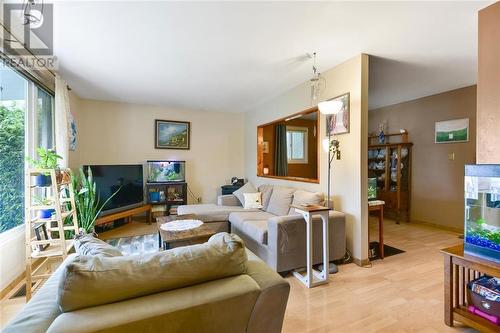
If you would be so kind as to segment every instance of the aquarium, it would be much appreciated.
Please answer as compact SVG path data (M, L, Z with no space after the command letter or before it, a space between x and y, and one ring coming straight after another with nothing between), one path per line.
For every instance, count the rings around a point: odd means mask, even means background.
M148 179L148 183L155 183L178 182L185 182L185 161L147 161Z
M473 255L497 262L500 262L500 165L465 165L465 223L464 252Z

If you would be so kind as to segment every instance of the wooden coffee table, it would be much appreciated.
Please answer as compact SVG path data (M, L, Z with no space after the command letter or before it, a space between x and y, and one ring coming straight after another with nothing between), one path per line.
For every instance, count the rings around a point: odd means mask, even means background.
M164 216L156 218L159 237L159 247L165 250L170 249L177 246L202 243L208 240L211 236L217 233L205 223L198 228L182 231L167 231L160 228L162 224L178 220L189 219L196 219L195 214L185 214L187 215L174 216Z

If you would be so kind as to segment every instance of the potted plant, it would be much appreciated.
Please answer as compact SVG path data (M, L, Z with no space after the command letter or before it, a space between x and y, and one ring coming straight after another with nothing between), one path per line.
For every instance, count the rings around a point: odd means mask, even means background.
M80 168L79 175L72 175L71 178L73 186L74 195L78 221L80 228L80 232L84 234L89 234L94 233L95 222L105 205L117 194L121 187L115 192L105 201L101 204L99 194L96 190L96 185L93 179L92 172L89 166L87 170L87 174L84 173L83 168Z
M55 215L55 209L41 209L37 211L37 217L41 219L47 219L51 218L54 213ZM34 200L36 204L44 206L49 206L53 204L53 201L47 198L43 198L38 196L34 196Z
M30 165L34 168L45 169L55 169L58 167L57 160L63 158L57 154L54 149L47 149L40 147L36 149L37 156L38 154L38 159L36 160L30 157L26 157L26 159ZM40 174L35 177L34 186L51 186L51 181L50 174Z

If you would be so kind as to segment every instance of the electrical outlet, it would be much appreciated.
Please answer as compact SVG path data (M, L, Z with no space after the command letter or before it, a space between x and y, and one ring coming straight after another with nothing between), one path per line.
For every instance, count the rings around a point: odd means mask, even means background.
M200 197L197 198L197 203L201 203L202 202L202 198Z
M455 160L455 154L453 151L452 153L448 153L448 160L453 161Z

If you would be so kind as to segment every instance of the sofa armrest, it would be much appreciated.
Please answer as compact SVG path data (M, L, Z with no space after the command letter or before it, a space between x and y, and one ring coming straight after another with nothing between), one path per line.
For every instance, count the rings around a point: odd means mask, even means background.
M303 223L305 222L302 215L295 214L293 215L273 217L268 219L268 245L271 253L282 254L293 252L297 247L297 233L299 232L298 223Z
M251 315L248 325L247 333L258 333L262 332L273 333L280 333L282 328L283 321L288 298L290 290L290 286L287 281L274 271L251 251L247 250L248 261L247 262L247 274L258 284L261 291Z
M268 263L279 272L294 269L298 262L305 262L306 244L306 224L302 216L298 214L284 216L279 216L268 219L268 244L269 252ZM342 258L345 252L345 214L337 211L329 211L329 240L330 260L336 260ZM313 223L313 233L314 243L322 247L322 230L321 223ZM314 221L321 218L318 216L314 216ZM314 257L322 254L313 252Z
M241 206L239 199L234 195L232 194L228 194L230 195L222 195L218 196L217 205L220 206Z

